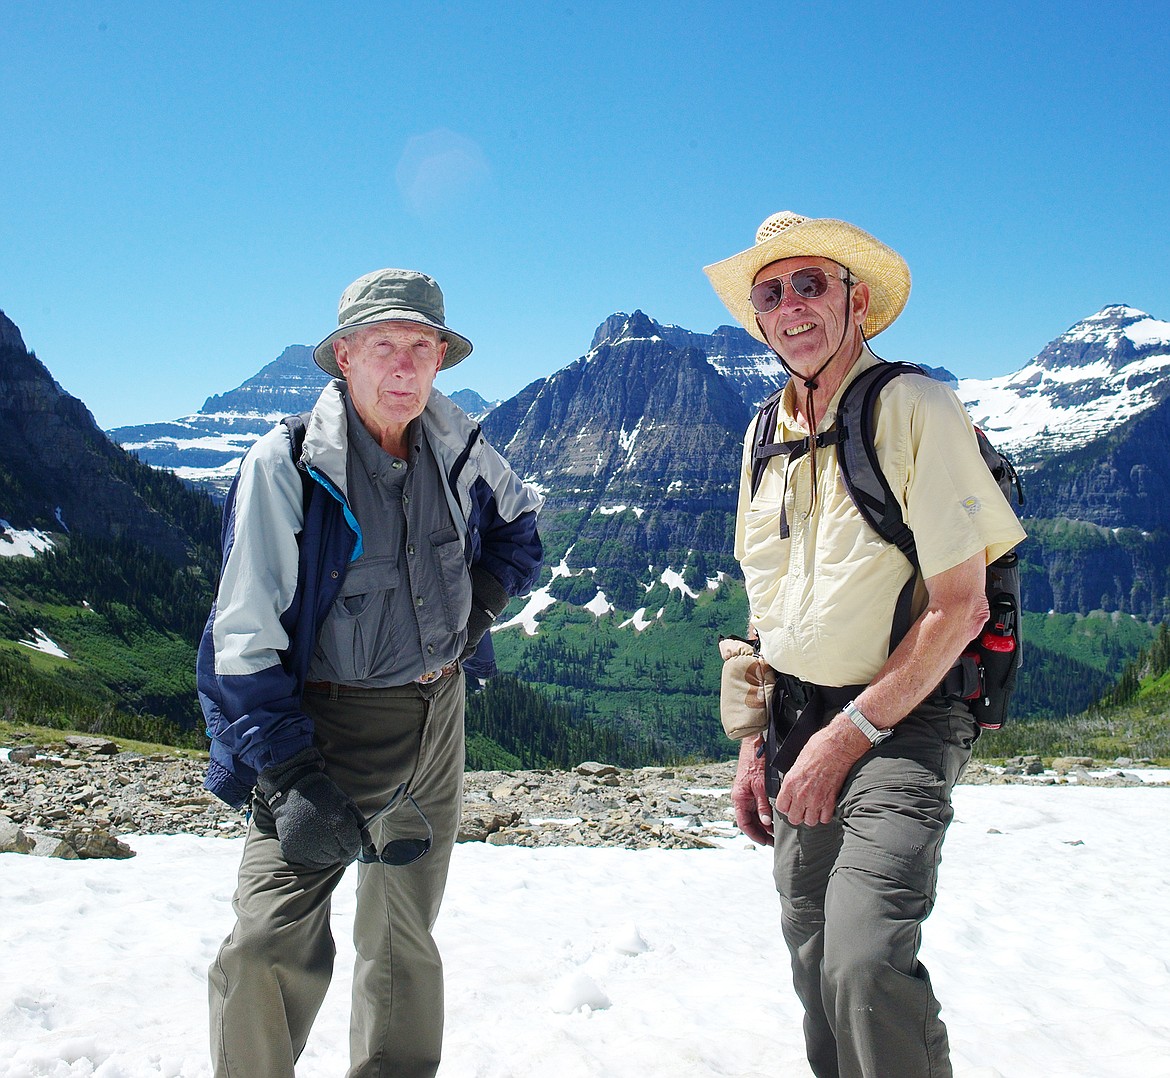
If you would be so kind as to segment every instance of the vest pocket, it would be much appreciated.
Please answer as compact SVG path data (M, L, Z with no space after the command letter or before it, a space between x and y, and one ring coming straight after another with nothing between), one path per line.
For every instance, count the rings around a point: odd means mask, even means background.
M340 591L319 633L317 648L333 669L342 683L360 682L376 673L374 667L382 655L394 652L396 645L393 622L389 610L394 590L399 586L399 572L396 559L392 557L362 558L350 567Z
M464 546L453 526L432 533L430 540L435 562L444 612L446 628L450 633L459 633L465 629L471 611L472 599L471 579L464 553Z

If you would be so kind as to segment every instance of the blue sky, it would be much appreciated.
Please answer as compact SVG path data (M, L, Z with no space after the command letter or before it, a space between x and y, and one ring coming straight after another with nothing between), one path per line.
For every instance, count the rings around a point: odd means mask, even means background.
M777 209L852 220L903 253L915 279L903 317L874 343L879 354L946 366L963 377L1014 371L1076 320L1118 301L1170 320L1170 87L1165 3L815 3L406 3L5 2L0 37L0 304L65 389L84 400L103 427L178 417L245 380L290 343L314 344L336 324L336 300L347 282L376 267L407 266L434 274L446 293L449 324L474 340L476 352L438 384L502 398L580 357L607 314L640 308L655 319L706 333L730 320L700 268L750 245L757 223Z

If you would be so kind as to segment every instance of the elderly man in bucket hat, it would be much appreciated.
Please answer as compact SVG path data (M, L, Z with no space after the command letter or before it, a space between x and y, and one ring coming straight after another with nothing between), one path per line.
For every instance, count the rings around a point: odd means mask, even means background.
M774 873L796 990L803 1005L807 1055L815 1075L913 1078L951 1074L947 1036L926 970L918 960L921 924L932 908L943 837L951 818L950 791L968 760L978 728L966 704L938 688L949 669L988 617L984 567L1021 541L1024 533L980 456L972 425L953 391L923 374L895 377L882 390L876 413L875 449L916 541L921 571L913 584L912 627L891 652L892 612L913 572L899 548L881 539L861 517L843 483L835 452L817 452L817 435L832 432L844 387L877 361L867 343L896 319L909 296L910 274L899 254L849 223L782 212L764 221L751 248L705 269L722 301L751 334L772 348L791 377L778 400L772 448L788 442L804 451L771 454L753 491L757 417L746 435L735 539L762 656L777 674L770 728L743 738L732 797L739 825L755 842L774 845Z
M330 896L351 862L358 860L350 1075L430 1076L439 1066L443 1021L443 968L432 936L460 816L464 751L464 664L482 675L491 672L489 627L511 597L531 589L543 557L535 522L541 497L520 480L461 410L432 388L436 373L465 359L473 346L446 325L442 292L431 277L391 268L363 276L342 293L338 327L317 346L314 359L334 378L306 416L289 418L257 441L243 461L225 507L223 571L198 658L198 687L212 745L206 787L234 806L251 801L251 819L234 900L237 921L209 972L212 1056L216 1076L290 1077L330 981L335 948L329 925Z

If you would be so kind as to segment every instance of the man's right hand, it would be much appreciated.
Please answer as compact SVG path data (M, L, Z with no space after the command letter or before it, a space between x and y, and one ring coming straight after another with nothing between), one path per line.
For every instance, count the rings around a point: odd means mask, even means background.
M774 844L772 809L767 796L764 758L759 752L762 736L747 737L741 741L737 772L732 786L731 797L737 824L743 833L758 844L770 846Z
M356 804L324 773L324 761L317 749L307 749L285 762L262 771L258 779L258 785L272 813L283 854L289 862L317 870L329 869L352 862L361 850L364 819Z

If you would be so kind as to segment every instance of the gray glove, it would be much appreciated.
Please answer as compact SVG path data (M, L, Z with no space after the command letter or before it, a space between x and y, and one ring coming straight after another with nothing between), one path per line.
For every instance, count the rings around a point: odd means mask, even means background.
M503 586L490 572L475 565L470 570L472 580L473 596L472 607L467 624L467 642L460 659L465 660L474 654L481 640L508 604L510 598Z
M273 815L283 854L289 862L320 870L348 864L356 858L361 850L364 819L356 804L324 773L324 761L317 749L309 748L284 762L266 769L258 775L258 786Z

